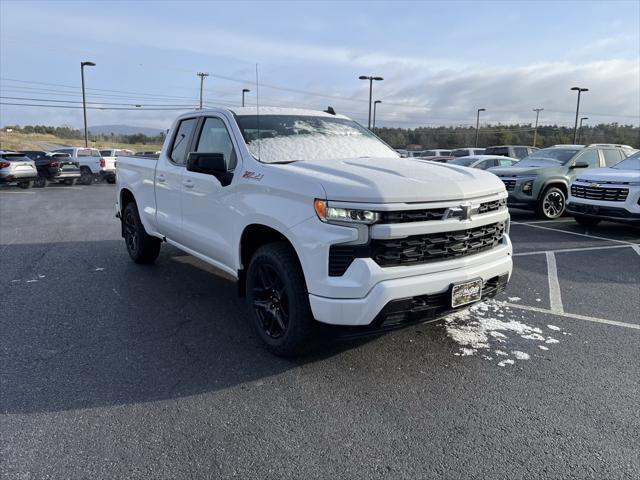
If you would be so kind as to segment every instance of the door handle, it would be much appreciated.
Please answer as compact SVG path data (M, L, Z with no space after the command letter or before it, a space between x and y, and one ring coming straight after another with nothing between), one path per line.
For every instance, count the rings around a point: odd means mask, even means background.
M167 180L163 174L160 174L156 176L158 182L163 183Z
M192 180L185 180L184 182L183 180L183 185L187 188L193 188L194 186L194 184Z

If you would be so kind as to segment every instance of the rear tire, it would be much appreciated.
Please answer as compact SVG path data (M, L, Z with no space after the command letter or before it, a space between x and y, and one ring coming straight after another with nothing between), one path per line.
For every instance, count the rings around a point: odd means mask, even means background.
M111 184L115 184L116 182L116 178L114 177L108 177L107 179L107 183Z
M539 200L536 208L536 212L539 217L546 220L552 220L561 217L565 210L566 206L566 198L564 192L558 187L551 186L545 189Z
M578 215L574 215L574 220L579 224L586 227L589 226L595 226L601 222L601 219L590 217Z
M34 182L33 184L34 188L44 188L46 187L48 183L46 177L42 176L39 176Z
M269 351L279 356L292 356L301 354L308 348L310 339L316 327L309 303L307 287L299 261L292 247L283 241L260 246L252 258L247 273L246 281L247 301L253 327Z
M64 179L64 184L68 186L73 186L75 183L75 179L66 179L65 181Z
M19 188L24 189L28 189L32 187L33 185L33 181L25 181L27 182L22 182L18 183Z
M81 184L86 185L91 185L93 182L94 178L93 174L89 168L87 167L81 167L81 176L79 180Z
M132 260L138 264L151 264L156 260L160 252L161 242L159 238L148 235L140 219L137 207L135 202L131 202L126 205L122 215L123 233L128 253Z

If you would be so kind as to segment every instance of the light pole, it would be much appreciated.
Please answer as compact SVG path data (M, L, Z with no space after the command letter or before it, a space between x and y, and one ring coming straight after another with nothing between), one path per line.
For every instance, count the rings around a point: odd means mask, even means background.
M84 128L84 132L85 148L88 147L88 132L87 126L86 103L85 89L84 74L84 66L96 66L95 62L87 61L81 61L81 76L82 90L83 106Z
M540 111L542 111L545 109L541 108L536 108L532 110L536 112L535 128L534 129L533 147L537 146L536 145L537 137L537 132L539 115Z
M382 81L384 77L376 76L363 76L365 75L359 76L360 81L361 80L368 80L370 84L369 93L369 102L368 125L368 129L372 130L371 129L372 107L372 84L374 80L377 81Z
M203 86L204 78L209 76L209 73L203 72L198 72L197 74L200 78L200 94L199 109L203 109Z
M486 109L484 108L479 108L481 109L477 109L477 115L476 130L475 143L475 147L479 146L478 145L479 129L479 120L480 112L486 111Z
M571 91L576 91L578 92L577 103L575 120L574 131L574 136L573 143L576 144L577 142L578 120L579 114L580 101L581 93L589 91L589 88L573 87L572 86Z
M242 91L242 107L246 106L245 105L245 93L249 93L250 91L249 89L245 88L243 88Z
M583 121L589 119L589 117L582 117L580 118L579 127L579 132L582 134Z
M383 103L382 102L381 100L377 100L374 102L373 111L373 117L372 130L375 131L376 119L376 110L377 104Z

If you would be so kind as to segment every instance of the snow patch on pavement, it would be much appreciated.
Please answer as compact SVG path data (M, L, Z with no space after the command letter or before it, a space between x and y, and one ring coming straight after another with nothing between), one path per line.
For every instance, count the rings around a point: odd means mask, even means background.
M498 301L491 300L478 303L467 309L456 312L444 318L444 325L447 335L459 345L459 350L453 355L463 357L478 356L483 359L490 361L495 360L499 366L513 365L518 361L530 360L533 354L521 350L523 346L522 340L532 341L539 350L549 350L548 345L561 342L555 338L545 335L543 329L529 325L515 319L516 315L508 306ZM558 333L567 334L559 327L552 325L545 325L548 329ZM509 302L517 301L518 297L510 297ZM516 348L508 348L511 343Z

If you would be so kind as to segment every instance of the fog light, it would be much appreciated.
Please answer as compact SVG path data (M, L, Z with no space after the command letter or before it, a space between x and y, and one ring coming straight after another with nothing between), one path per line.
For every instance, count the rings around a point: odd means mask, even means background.
M522 184L522 192L528 195L531 195L532 193L532 187L533 181L528 181Z

